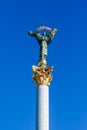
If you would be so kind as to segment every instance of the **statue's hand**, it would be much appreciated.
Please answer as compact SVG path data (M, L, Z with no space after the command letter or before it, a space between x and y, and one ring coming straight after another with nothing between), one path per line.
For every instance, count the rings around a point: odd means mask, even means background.
M35 34L31 31L29 31L28 34L32 36Z
M51 32L55 34L57 33L57 29L55 27Z

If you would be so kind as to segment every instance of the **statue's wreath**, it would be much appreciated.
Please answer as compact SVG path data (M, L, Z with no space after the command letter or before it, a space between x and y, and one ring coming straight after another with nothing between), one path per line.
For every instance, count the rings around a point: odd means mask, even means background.
M40 27L35 30L37 31L46 30L51 31L53 29L47 26L40 26Z

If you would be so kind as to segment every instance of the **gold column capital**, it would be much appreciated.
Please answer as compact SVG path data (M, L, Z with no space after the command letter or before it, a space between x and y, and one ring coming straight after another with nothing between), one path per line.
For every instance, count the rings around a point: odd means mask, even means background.
M36 86L43 85L51 86L50 85L50 81L52 80L52 76L51 73L53 69L53 66L45 67L32 66L33 71L34 73L32 78L34 79L35 83Z

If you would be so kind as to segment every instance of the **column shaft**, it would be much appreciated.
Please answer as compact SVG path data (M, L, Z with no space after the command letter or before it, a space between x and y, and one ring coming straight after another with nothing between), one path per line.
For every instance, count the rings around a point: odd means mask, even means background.
M37 124L36 124L37 126L37 130L49 130L49 87L45 85L41 85L35 89L37 89L37 116L36 114L37 118Z

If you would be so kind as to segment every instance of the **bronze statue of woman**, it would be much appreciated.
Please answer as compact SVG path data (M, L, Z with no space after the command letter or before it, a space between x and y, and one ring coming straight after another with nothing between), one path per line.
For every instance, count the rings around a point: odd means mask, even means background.
M49 42L50 44L53 39L55 34L56 34L57 30L58 29L53 28L55 29L52 29L46 26L41 26L34 32L30 31L27 33L31 36L36 38L40 46L40 60L46 60L46 59L48 48ZM45 32L43 33L39 32L42 30L48 30L49 32L47 35Z

